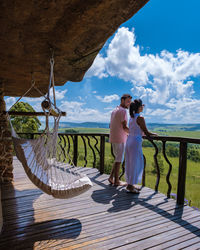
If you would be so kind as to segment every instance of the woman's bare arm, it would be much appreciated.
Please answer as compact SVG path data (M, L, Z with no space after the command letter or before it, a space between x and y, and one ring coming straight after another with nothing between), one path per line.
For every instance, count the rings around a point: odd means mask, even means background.
M143 131L146 136L157 136L157 134L155 133L153 133L149 131L148 130L146 126L146 124L144 118L145 117L140 117L140 115L137 119L137 123L140 127L142 131Z

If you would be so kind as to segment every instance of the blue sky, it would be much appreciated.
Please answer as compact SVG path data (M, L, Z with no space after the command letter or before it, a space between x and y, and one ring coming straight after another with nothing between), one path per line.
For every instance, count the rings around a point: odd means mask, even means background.
M138 13L125 23L121 25L117 31L108 40L81 82L67 82L63 87L56 87L57 101L59 107L68 114L62 121L81 122L91 121L104 122L109 122L111 110L120 103L120 96L124 93L128 93L132 94L133 98L141 98L146 105L143 115L148 123L200 123L200 30L200 19L199 15L200 1L196 0L154 0L150 0ZM38 112L40 109L40 99L26 98L23 100L29 102ZM15 101L15 97L6 97L7 108Z

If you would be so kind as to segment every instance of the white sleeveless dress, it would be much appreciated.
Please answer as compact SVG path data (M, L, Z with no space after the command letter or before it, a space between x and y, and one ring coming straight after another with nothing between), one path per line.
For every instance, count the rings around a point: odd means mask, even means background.
M143 170L144 166L144 162L142 148L142 137L143 133L136 121L139 115L140 114L136 114L135 113L134 118L130 118L129 123L129 135L127 139L125 151L125 176L127 184L132 185L136 184L141 183L142 179Z

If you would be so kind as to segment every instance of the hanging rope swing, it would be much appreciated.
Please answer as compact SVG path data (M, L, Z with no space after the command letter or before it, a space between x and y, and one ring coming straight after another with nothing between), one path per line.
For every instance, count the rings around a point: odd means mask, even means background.
M14 113L7 112L10 121L14 146L17 157L21 162L28 177L34 184L44 192L56 198L67 199L76 196L88 190L93 185L87 176L80 173L81 168L75 167L68 153L67 155L68 159L66 159L66 156L63 152L58 143L58 133L59 121L62 115L64 115L56 105L56 100L54 84L54 59L51 57L50 63L51 67L50 72L50 78L48 92L44 97L44 100L41 105L44 112L43 113L46 118L46 126L43 134L36 139L23 139L18 137L12 125L9 115ZM33 88L41 95L43 95L35 85L34 80L30 89L21 97L17 101L11 108L23 97L27 95ZM49 128L49 118L50 114L54 119L54 126L51 132ZM53 90L53 101L51 101L50 94L51 87ZM37 112L32 114L37 115ZM65 163L70 161L70 163Z

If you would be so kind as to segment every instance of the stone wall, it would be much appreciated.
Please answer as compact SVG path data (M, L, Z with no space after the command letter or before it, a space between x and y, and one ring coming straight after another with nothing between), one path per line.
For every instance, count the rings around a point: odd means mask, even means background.
M0 189L0 234L1 234L3 226L3 219L2 208L1 195L1 187Z
M8 123L7 117L4 111L6 111L6 105L4 99L4 87L2 83L0 83L0 182L11 182L13 179L13 150L11 134L9 126L9 121Z

